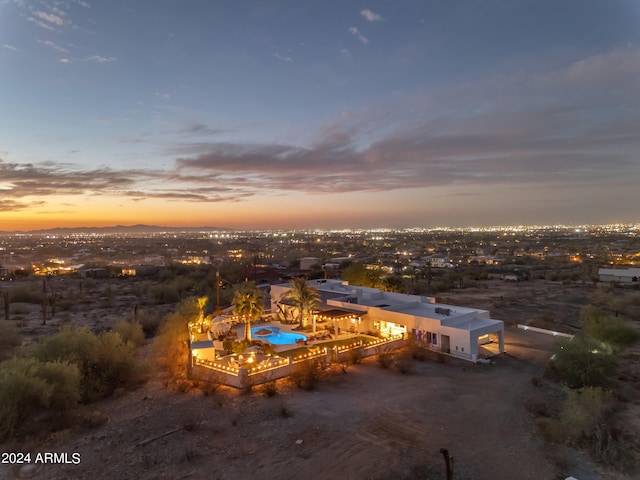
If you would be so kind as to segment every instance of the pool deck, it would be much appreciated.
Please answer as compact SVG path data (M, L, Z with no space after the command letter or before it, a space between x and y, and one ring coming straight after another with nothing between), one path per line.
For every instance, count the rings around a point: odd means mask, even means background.
M361 334L348 332L341 332L337 336L332 334L329 337L322 340L308 340L304 343L296 343L280 345L276 344L270 344L276 353L280 353L306 346L313 347L337 340L342 340L359 336ZM325 324L320 324L320 328L316 328L316 334L294 330L297 324L283 324L278 321L252 323L252 328L257 327L279 327L281 332L302 334L308 337L314 336L320 332L326 332ZM225 357L226 352L222 347L222 341L214 340L213 343L214 348L203 348L198 351L198 358L212 360L220 359ZM198 333L192 332L191 337L191 342L210 341L211 339L208 333ZM241 323L231 328L231 332L234 332L238 339L242 339L244 335L244 324ZM268 339L254 336L253 340L266 340Z
M271 344L275 352L279 353L302 346L320 346L324 343L332 341L356 337L361 335L357 333L341 332L337 336L332 334L331 337L323 340L308 341L305 343L298 343L279 345L275 344ZM294 330L297 324L284 324L278 321L272 321L268 322L252 323L252 328L257 327L279 327L281 332L302 334L308 337L315 336L310 332L305 332ZM230 330L235 332L238 338L242 340L244 333L244 324L239 324ZM320 328L316 328L316 333L326 331L325 324L320 324ZM268 340L266 339L253 336L253 340Z

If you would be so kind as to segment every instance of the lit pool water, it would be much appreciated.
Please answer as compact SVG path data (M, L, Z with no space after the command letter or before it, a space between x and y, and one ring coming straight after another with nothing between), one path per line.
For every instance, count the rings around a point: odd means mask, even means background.
M295 344L297 340L307 341L307 336L300 334L280 331L280 327L253 327L251 330L253 338L260 339L264 339L275 345ZM258 334L258 332L262 330L269 330L271 334Z

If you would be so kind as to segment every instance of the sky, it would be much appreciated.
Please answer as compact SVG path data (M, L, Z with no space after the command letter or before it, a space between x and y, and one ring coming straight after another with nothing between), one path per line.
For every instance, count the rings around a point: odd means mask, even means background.
M407 227L632 223L640 222L640 2L633 0L478 0L474 1L402 0L235 0L0 0L0 230L143 224L171 226L212 226L243 229Z

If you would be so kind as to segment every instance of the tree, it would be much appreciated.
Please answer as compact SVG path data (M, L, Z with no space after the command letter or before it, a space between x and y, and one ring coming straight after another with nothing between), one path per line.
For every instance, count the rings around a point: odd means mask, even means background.
M232 302L234 305L234 313L244 318L245 324L245 328L244 337L246 341L251 341L251 321L259 317L262 313L264 308L263 301L263 293L257 288L253 282L244 282L234 293Z
M405 287L404 282L400 277L392 276L387 276L382 279L380 289L388 292L401 293L405 291Z
M313 312L313 310L319 306L320 302L320 294L316 288L309 283L306 277L301 276L296 278L295 278L290 282L291 288L283 297L285 299L291 300L299 310L299 323L300 327L304 327L305 323L305 316ZM313 319L313 324L312 328L315 332L315 319Z
M586 386L602 386L615 371L617 364L615 356L608 352L601 349L595 341L588 337L577 336L570 340L558 340L554 346L555 358L553 365L555 369L571 388L578 388Z
M203 324L205 319L205 307L208 301L208 297L204 296L202 297L198 297L196 298L196 302L198 309L199 314L198 315L198 324L199 324L201 328Z
M596 307L587 304L581 311L581 317L583 324L584 330L590 337L603 343L615 353L618 353L640 340L640 333L632 326L627 324L620 318L611 316Z
M353 263L344 270L343 277L350 285L357 285L365 287L380 288L382 280L384 276L384 272L381 267L371 268L367 268L363 263Z

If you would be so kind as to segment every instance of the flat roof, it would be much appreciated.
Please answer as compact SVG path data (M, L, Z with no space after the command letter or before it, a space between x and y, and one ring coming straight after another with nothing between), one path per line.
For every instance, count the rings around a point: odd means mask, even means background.
M441 320L450 319L464 315L471 314L487 313L489 311L465 307L455 306L444 304L436 304L416 302L410 303L401 303L383 308L384 310L409 314L416 316Z

